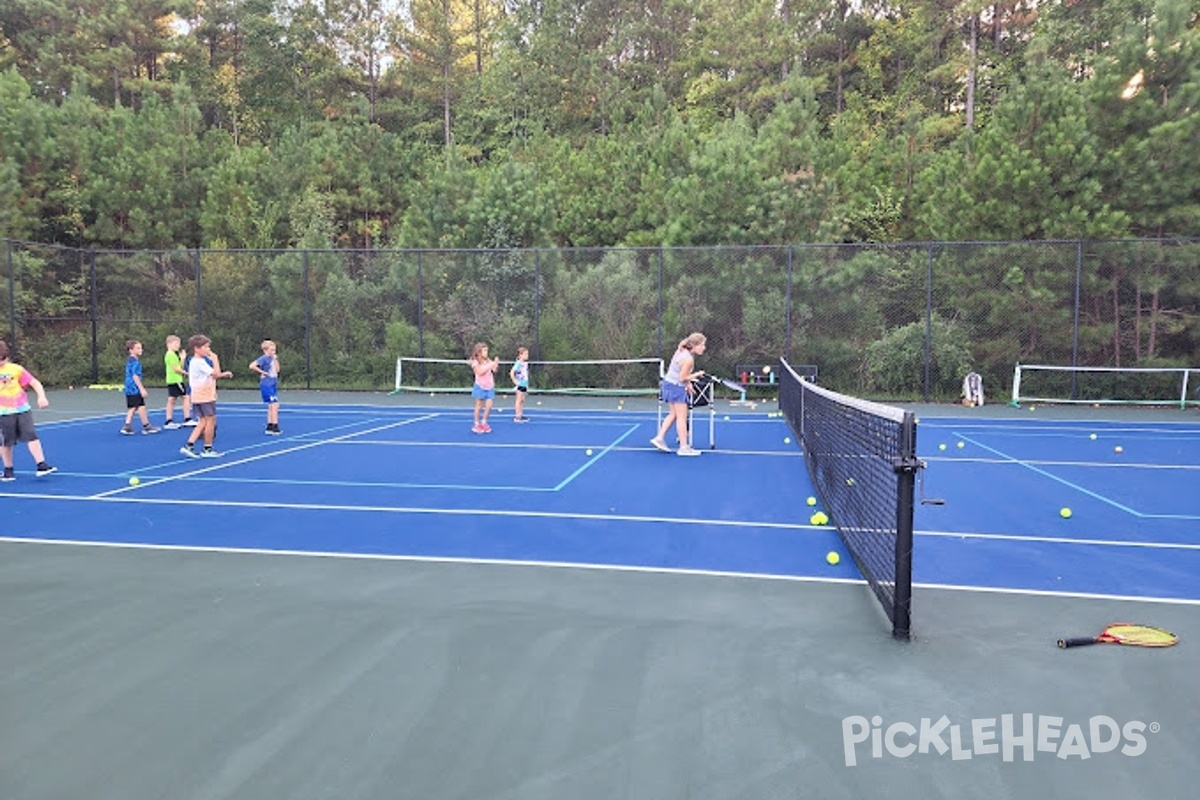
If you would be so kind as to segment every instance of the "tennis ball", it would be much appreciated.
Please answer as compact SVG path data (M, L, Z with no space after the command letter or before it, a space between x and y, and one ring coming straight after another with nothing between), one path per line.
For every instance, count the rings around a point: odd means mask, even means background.
M1061 517L1065 519L1071 517L1072 513L1071 509L1067 507L1063 507L1059 512Z
M1089 438L1092 440L1096 440L1097 438L1097 434L1093 433L1091 433Z
M855 479L853 478L847 478L846 481L846 485L852 487L855 485Z
M131 486L138 486L140 483L140 479L135 476L128 479Z
M1119 446L1114 447L1114 452L1118 454L1123 453L1123 447L1118 445Z
M790 444L792 442L791 441L790 437L785 437L784 439L784 443L786 444Z
M957 443L957 447L961 449L965 447L965 443L962 441L958 441Z
M840 555L835 551L830 551L826 557L826 561L831 565L837 565L840 561Z
M810 523L813 525L818 525L822 524L820 520L821 520L821 512L818 511L810 516Z
M590 456L593 455L593 450L591 449L587 449L586 451L586 455Z
M815 506L817 502L816 498L812 496L807 498L807 505L811 506Z
M942 451L946 450L947 448L946 444L942 443L938 445L938 449Z

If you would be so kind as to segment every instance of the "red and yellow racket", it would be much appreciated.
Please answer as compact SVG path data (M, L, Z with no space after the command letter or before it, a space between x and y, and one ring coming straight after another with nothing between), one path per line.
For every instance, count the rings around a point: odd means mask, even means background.
M1167 647L1178 643L1178 636L1164 629L1145 625L1129 623L1114 623L1107 626L1098 636L1058 639L1059 648L1065 648L1098 644L1115 644L1148 647Z

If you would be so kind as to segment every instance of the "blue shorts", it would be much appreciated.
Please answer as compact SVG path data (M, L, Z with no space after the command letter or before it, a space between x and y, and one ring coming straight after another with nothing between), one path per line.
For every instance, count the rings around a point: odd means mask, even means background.
M663 380L661 386L661 395L664 402L671 403L681 403L686 404L688 401L688 395L686 389L682 384L678 384Z
M260 382L261 397L263 402L270 404L278 402L277 394L278 388L277 380L265 380Z
M472 387L472 397L475 399L492 400L495 396L495 389L485 389L476 384Z

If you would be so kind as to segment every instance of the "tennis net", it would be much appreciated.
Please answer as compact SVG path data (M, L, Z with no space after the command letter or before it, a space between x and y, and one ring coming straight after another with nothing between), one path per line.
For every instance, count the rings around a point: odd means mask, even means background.
M910 638L914 495L916 471L923 465L916 457L916 424L913 412L833 392L801 377L786 361L781 360L779 405L802 448L814 487L842 539L890 619L894 638Z
M657 396L664 363L658 358L617 359L558 361L529 361L530 390L540 393L583 395ZM417 357L399 357L397 361L394 393L409 391L440 393L471 392L473 374L466 358L456 359ZM496 388L501 392L513 390L508 376L513 364L512 360L502 360L496 375Z

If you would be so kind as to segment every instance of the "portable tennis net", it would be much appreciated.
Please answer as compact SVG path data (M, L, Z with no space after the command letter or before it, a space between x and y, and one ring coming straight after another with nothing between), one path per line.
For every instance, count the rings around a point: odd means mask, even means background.
M890 619L894 638L910 638L914 495L917 471L924 465L916 458L916 422L913 412L833 392L801 377L786 361L781 359L779 405L801 446L814 487L842 539Z

